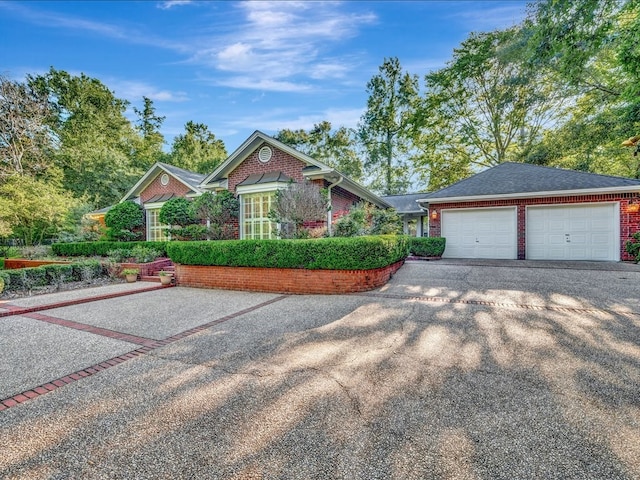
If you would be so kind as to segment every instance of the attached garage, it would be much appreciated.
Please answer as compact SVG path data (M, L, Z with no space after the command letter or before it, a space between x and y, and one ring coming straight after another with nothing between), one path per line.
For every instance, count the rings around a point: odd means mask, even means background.
M533 206L527 207L526 226L527 237L526 246L526 258L534 260L583 260L616 261L620 260L619 247L619 207L617 203L564 205L546 206Z
M446 248L443 256L449 258L479 258L502 259L517 259L517 220L515 207L507 207L505 208L468 209L460 209L442 210L442 236L447 239Z
M625 244L640 227L640 180L518 163L503 163L435 192L426 194L416 202L429 213L429 235L446 237L445 258L468 258L605 261L633 260L625 249Z

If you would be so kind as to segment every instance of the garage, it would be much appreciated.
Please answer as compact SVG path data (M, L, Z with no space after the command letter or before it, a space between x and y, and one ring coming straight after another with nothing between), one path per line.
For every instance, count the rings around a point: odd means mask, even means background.
M443 257L452 258L517 259L517 248L516 207L510 207L499 208L452 209L441 211L442 236L446 238L446 247Z
M526 224L526 258L534 260L583 260L616 261L620 260L619 246L619 207L617 203L599 203L595 204L536 206L527 207Z

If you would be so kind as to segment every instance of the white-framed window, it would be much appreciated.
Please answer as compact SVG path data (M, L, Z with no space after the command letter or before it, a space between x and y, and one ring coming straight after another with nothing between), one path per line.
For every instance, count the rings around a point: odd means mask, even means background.
M160 208L155 208L151 209L146 209L146 221L147 241L167 241L168 239L166 232L167 225L163 224L159 221L159 216Z
M265 192L241 195L241 209L242 213L241 226L241 238L246 239L269 239L276 238L275 233L276 224L268 218L268 214L272 207L272 204L275 194L274 190L269 192Z

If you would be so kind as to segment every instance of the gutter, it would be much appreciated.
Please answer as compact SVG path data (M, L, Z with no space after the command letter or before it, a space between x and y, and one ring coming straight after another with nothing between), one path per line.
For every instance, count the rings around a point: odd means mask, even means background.
M337 181L333 183L327 187L328 197L328 201L329 207L327 215L327 231L329 236L332 236L332 201L331 192L332 188L338 185L344 181L344 177L340 175Z

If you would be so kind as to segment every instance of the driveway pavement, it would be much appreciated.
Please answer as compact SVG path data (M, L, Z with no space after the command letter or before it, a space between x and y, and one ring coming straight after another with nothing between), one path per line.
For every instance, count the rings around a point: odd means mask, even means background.
M103 292L130 294L99 301L100 289L87 292L95 301L32 312L18 309L68 300L80 294L65 293L0 304L0 310L15 312L0 319L0 440L0 478L54 479L382 479L477 478L640 479L640 266L602 263L592 268L541 264L444 261L406 263L385 287L367 294L336 296L293 296L193 289L179 287L134 293L131 286L113 286Z

